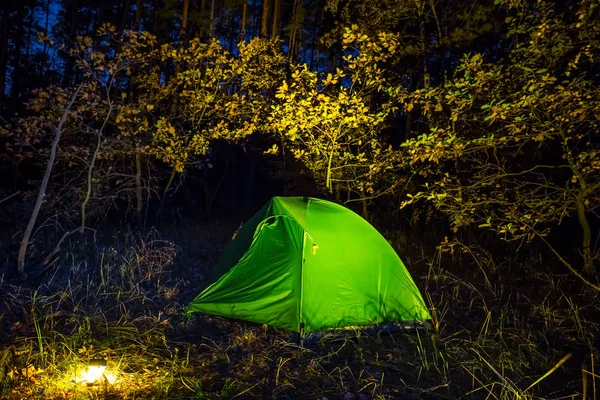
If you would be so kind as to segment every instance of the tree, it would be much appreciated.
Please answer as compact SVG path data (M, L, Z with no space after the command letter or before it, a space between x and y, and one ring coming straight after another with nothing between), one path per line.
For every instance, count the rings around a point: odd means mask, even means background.
M24 233L19 250L17 263L17 267L20 277L26 277L25 268L25 259L31 235L39 214L46 192L54 164L58 145L62 134L63 128L73 105L78 96L83 84L80 84L74 92L69 102L65 107L61 118L56 128L54 139L52 143L51 149L46 168L34 207L30 218Z
M581 228L581 246L583 261L583 276L551 246L552 250L570 270L596 290L600 288L588 280L595 275L589 215L600 207L600 144L597 139L600 104L600 91L593 75L596 61L593 55L600 49L598 16L592 11L598 8L598 1L588 0L571 6L568 13L556 15L553 2L539 1L529 8L507 2L503 3L514 14L508 17L509 35L515 43L507 58L496 63L486 62L480 54L466 55L453 80L439 87L416 90L405 100L406 109L428 117L429 132L404 143L402 152L406 169L420 175L422 184L403 205L421 200L428 201L449 217L455 230L471 224L495 232L505 240L531 240L538 238L550 245L544 237L565 218L576 215Z
M388 119L395 110L395 103L404 95L401 89L390 89L380 67L396 50L399 41L395 34L379 34L377 38L371 38L355 30L347 29L344 35L345 54L343 67L320 78L318 73L309 70L306 64L292 65L291 78L280 86L276 96L279 100L269 118L271 126L284 149L290 152L312 172L314 179L330 192L336 188L338 197L344 189L349 200L365 199L391 193L396 185L388 185L386 173L394 168L394 152L385 143L382 133ZM269 152L276 153L279 146L274 145Z

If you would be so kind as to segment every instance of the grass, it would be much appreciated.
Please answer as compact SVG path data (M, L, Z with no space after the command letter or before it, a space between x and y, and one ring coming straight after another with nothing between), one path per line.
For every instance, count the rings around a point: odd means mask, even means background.
M0 399L240 399L253 398L348 399L595 399L600 397L598 358L600 299L581 291L569 276L550 272L538 255L520 263L516 260L494 260L483 249L458 247L453 254L433 251L429 255L422 248L403 257L432 309L432 330L400 333L356 331L352 336L327 333L314 343L299 347L293 334L273 328L208 316L182 317L181 310L197 293L233 228L215 226L172 232L152 232L142 237L133 233L100 233L94 238L71 238L55 271L42 281L19 285L0 279ZM107 370L116 380L90 386L77 382L90 359L106 358Z

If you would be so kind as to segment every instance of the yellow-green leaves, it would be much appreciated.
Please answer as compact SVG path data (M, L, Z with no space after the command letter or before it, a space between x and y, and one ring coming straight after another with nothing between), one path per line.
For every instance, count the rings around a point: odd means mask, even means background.
M385 171L389 171L394 155L391 149L381 144L383 130L389 117L397 109L394 100L400 96L401 91L387 91L390 85L377 63L386 59L390 56L386 49L394 48L397 44L395 35L381 35L376 39L348 29L344 37L345 45L354 49L355 54L345 56L345 65L334 72L329 72L320 77L318 73L309 70L306 65L292 65L290 78L278 87L276 97L279 101L273 105L269 119L270 127L282 141L285 147L310 170L317 181L330 192L336 188L348 193L349 197L361 197L378 195L392 191L394 186L384 186ZM386 102L378 103L379 97L386 93L391 95Z
M572 21L564 21L554 15L548 2L540 2L537 15L524 9L518 18L510 18L512 33L522 35L505 60L489 61L479 54L465 55L453 78L441 85L413 91L403 101L405 110L426 123L429 130L427 134L411 138L402 145L402 163L407 172L416 176L421 185L403 203L403 207L423 199L448 216L455 230L470 224L497 232L504 240L531 239L565 218L577 214L577 203L584 208L584 214L600 207L600 181L597 109L600 102L600 93L593 77L580 61L587 57L588 47L600 49L599 35L582 40ZM587 33L598 32L598 21L586 15L580 27Z

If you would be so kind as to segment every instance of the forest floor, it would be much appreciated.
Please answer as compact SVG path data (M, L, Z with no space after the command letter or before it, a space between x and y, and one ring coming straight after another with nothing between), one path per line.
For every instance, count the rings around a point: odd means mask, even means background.
M594 399L600 398L598 343L600 300L560 269L534 252L495 263L482 249L459 249L452 255L410 244L405 236L388 234L395 247L403 249L401 256L433 310L433 330L397 333L356 331L351 335L329 333L313 343L299 346L293 334L269 327L201 315L186 318L180 311L199 291L211 267L237 226L215 224L202 227L183 227L177 231L136 234L128 231L98 232L68 238L55 269L39 282L20 283L0 277L0 399L231 399L235 398L320 399ZM89 359L100 358L107 360L106 379L93 386L80 381Z

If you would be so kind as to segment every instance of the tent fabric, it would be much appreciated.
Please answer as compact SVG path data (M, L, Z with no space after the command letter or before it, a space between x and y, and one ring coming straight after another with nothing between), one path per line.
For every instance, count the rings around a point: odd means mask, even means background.
M211 282L188 306L188 313L200 312L259 323L305 333L351 326L365 326L398 321L423 321L431 318L420 293L406 268L394 250L381 234L363 218L343 206L324 200L305 197L275 197L240 228L235 237L226 247L216 266Z

